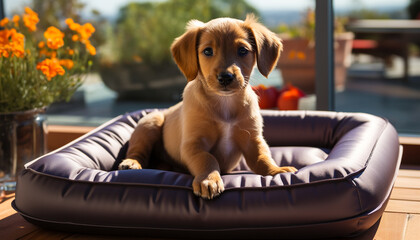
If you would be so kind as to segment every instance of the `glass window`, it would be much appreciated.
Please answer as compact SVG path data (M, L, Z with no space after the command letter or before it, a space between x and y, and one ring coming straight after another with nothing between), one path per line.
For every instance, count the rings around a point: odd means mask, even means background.
M186 81L173 62L168 48L174 39L182 33L188 20L195 18L204 21L223 16L243 19L248 12L258 15L263 24L283 38L284 50L276 68L266 80L256 69L250 79L253 86L265 85L264 89L272 87L276 89L275 100L270 100L268 107L285 109L294 108L313 110L316 102L314 72L314 14L315 0L273 1L250 0L232 1L227 0L209 1L179 0L153 1L76 0L61 2L46 0L4 0L6 17L12 18L14 14L23 12L23 6L30 6L36 11L40 11L40 28L53 23L64 27L65 18L70 17L81 23L91 22L96 29L92 41L97 51L91 72L69 102L54 103L47 108L48 124L96 126L118 115L144 108L166 108L180 100ZM420 28L413 19L419 18L416 1L357 0L335 0L334 4L335 24L335 105L337 111L365 112L388 118L401 134L420 134L420 83L418 78L420 61L418 56ZM299 99L296 105L290 104L295 97Z
M352 53L350 64L347 69L347 75L344 88L337 88L336 95L336 111L352 111L369 113L387 118L397 129L400 134L420 134L420 90L419 73L420 65L419 54L420 24L418 20L420 11L420 1L407 1L382 1L380 5L373 1L358 1L341 5L340 1L336 1L335 8L336 19L346 18L345 29L354 33L354 40L352 44ZM335 72L340 72L337 62Z

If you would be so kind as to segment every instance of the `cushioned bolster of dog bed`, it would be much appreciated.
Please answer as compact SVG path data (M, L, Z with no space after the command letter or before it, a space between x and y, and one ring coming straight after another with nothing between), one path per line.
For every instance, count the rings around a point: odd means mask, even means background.
M264 134L273 151L273 156L277 163L294 165L300 168L297 173L287 173L274 176L262 176L247 172L238 172L222 176L227 190L215 200L204 200L193 195L191 187L192 175L151 169L136 170L110 171L117 158L121 157L123 145L128 141L138 119L145 115L145 110L119 117L78 140L54 152L29 163L20 175L16 196L16 208L28 216L53 221L104 226L164 229L211 229L260 228L325 223L361 216L379 207L389 195L399 161L399 147L397 132L386 120L366 114L355 114L324 112L289 112L263 111L265 127ZM348 225L349 233L371 225ZM320 149L327 149L325 154ZM311 153L316 153L312 160Z
M287 185L301 183L306 183L343 177L363 169L368 161L377 141L387 126L392 126L385 120L365 114L358 114L357 117L338 113L315 113L303 112L299 115L285 112L264 112L265 128L264 134L270 146L311 146L332 149L325 161L319 162L308 161L305 165L301 163L297 174L281 174L284 180L281 185ZM107 182L118 181L125 182L138 173L133 174L129 171L110 171L116 160L121 153L122 146L128 141L138 119L136 114L122 116L77 142L28 164L27 167L37 171L74 180L103 181ZM148 175L135 179L141 183L152 178ZM283 165L294 164L290 162L279 162L279 158L274 160ZM161 179L161 175L156 175L156 179ZM171 177L168 183L173 182ZM294 152L290 154L298 154Z

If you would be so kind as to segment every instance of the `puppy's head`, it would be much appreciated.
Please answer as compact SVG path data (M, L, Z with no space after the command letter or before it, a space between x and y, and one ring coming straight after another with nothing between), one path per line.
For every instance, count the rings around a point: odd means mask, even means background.
M282 45L280 40L277 36L262 25L258 23L253 15L248 15L245 21L228 18L220 18L205 23L195 20L189 22L185 33L174 41L171 48L174 59L180 69L189 81L199 78L207 88L208 90L220 95L230 95L235 93L244 89L248 83L252 70L256 62L259 70L266 78L276 64L282 49Z

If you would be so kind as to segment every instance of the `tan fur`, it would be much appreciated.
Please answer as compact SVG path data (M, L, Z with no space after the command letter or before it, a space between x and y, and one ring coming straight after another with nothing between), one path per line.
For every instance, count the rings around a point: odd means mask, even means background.
M293 167L280 167L276 166L271 156L269 148L262 135L263 124L258 105L258 98L248 83L253 68L256 63L259 70L265 77L272 71L279 57L282 46L280 39L266 28L257 22L253 16L248 16L245 21L226 18L215 19L207 23L203 23L196 20L190 22L185 33L174 41L171 50L175 61L189 81L184 91L182 102L162 112L151 113L140 120L130 141L126 159L120 164L119 169L133 168L137 169L147 165L152 147L159 139L163 139L163 144L168 154L176 163L186 167L194 177L193 190L196 195L211 199L225 190L220 173L230 172L238 163L243 154L248 165L255 173L263 175L274 175L280 173L298 171ZM217 76L224 72L235 74L232 82L227 85L220 84ZM250 51L244 56L239 56L238 51L239 47L244 47ZM206 48L210 48L214 51L212 56L207 56L203 53Z

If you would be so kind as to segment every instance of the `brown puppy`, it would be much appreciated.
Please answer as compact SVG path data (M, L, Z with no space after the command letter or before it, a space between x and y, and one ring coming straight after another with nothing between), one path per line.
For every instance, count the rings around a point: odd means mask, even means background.
M216 19L205 23L195 20L190 21L184 34L173 42L171 50L176 63L189 81L183 93L183 101L162 112L154 112L147 115L140 120L131 138L126 159L119 165L119 169L140 169L147 165L153 145L157 142L162 142L166 151L175 162L186 167L194 177L192 189L196 195L211 199L225 190L220 173L230 172L238 163L243 154L248 165L255 173L263 175L274 175L280 173L298 171L293 167L277 167L272 158L269 148L262 135L263 124L258 105L258 98L248 83L253 68L256 62L260 72L267 77L274 67L279 57L282 46L280 39L249 15L245 21L227 18Z

